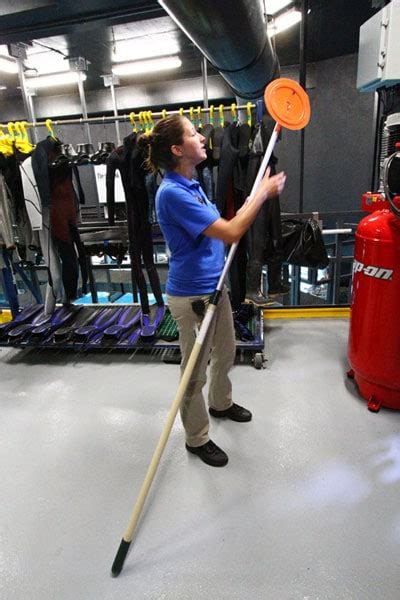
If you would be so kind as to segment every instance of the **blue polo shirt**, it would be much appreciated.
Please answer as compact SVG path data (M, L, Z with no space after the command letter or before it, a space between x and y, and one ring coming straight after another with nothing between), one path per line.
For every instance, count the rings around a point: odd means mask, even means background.
M223 268L225 253L225 246L223 241L203 235L203 231L220 217L218 210L215 205L210 202L196 180L189 180L174 172L167 172L156 194L156 204L157 218L167 244L171 253L166 292L171 295L178 296L187 296L208 294L214 291Z

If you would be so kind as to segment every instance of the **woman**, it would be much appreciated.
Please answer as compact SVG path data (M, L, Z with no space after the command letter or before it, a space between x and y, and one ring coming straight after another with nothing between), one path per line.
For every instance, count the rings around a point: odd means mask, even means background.
M228 221L220 217L218 210L207 198L197 181L192 179L194 168L206 158L205 139L185 117L174 115L158 122L151 134L141 139L149 145L148 167L154 170L162 168L166 171L163 181L156 195L156 206L158 221L170 251L170 265L166 289L169 309L177 323L182 357L181 368L183 373L195 341L196 331L201 322L209 296L215 289L224 265L225 245L237 242L253 222L264 201L281 193L286 179L284 172L270 178L268 171L258 189L252 202L247 201L233 219ZM232 402L232 388L228 373L233 364L235 355L235 338L231 306L226 286L223 291L181 406L181 416L186 435L186 449L211 466L225 466L229 460L227 454L209 439L209 420L202 392L206 379L207 364L210 358L210 380L208 400L209 412L214 418L225 418L240 422L250 421L252 417L250 411Z

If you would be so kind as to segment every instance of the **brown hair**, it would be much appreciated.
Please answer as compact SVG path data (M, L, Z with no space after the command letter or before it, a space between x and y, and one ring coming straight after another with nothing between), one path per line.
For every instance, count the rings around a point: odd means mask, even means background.
M138 140L139 147L148 155L144 163L145 168L154 172L161 168L168 170L172 170L178 165L178 160L171 150L172 145L182 145L184 132L183 123L183 118L179 115L172 115L159 121L155 126L151 133L141 135Z

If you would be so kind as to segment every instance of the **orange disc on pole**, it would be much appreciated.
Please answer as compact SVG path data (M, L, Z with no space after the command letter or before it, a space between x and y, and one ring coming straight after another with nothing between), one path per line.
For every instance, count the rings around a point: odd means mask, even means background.
M296 81L286 78L279 78L274 80L265 88L264 99L268 111L272 118L281 125L286 128L294 130L298 130L303 128L308 124L311 114L311 109L308 95L304 90Z

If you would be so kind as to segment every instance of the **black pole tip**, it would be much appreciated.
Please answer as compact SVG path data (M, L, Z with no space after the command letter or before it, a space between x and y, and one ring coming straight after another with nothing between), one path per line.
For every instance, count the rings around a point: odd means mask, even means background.
M123 539L122 540L112 566L111 573L113 577L117 577L123 569L124 562L128 552L131 542L128 542Z

